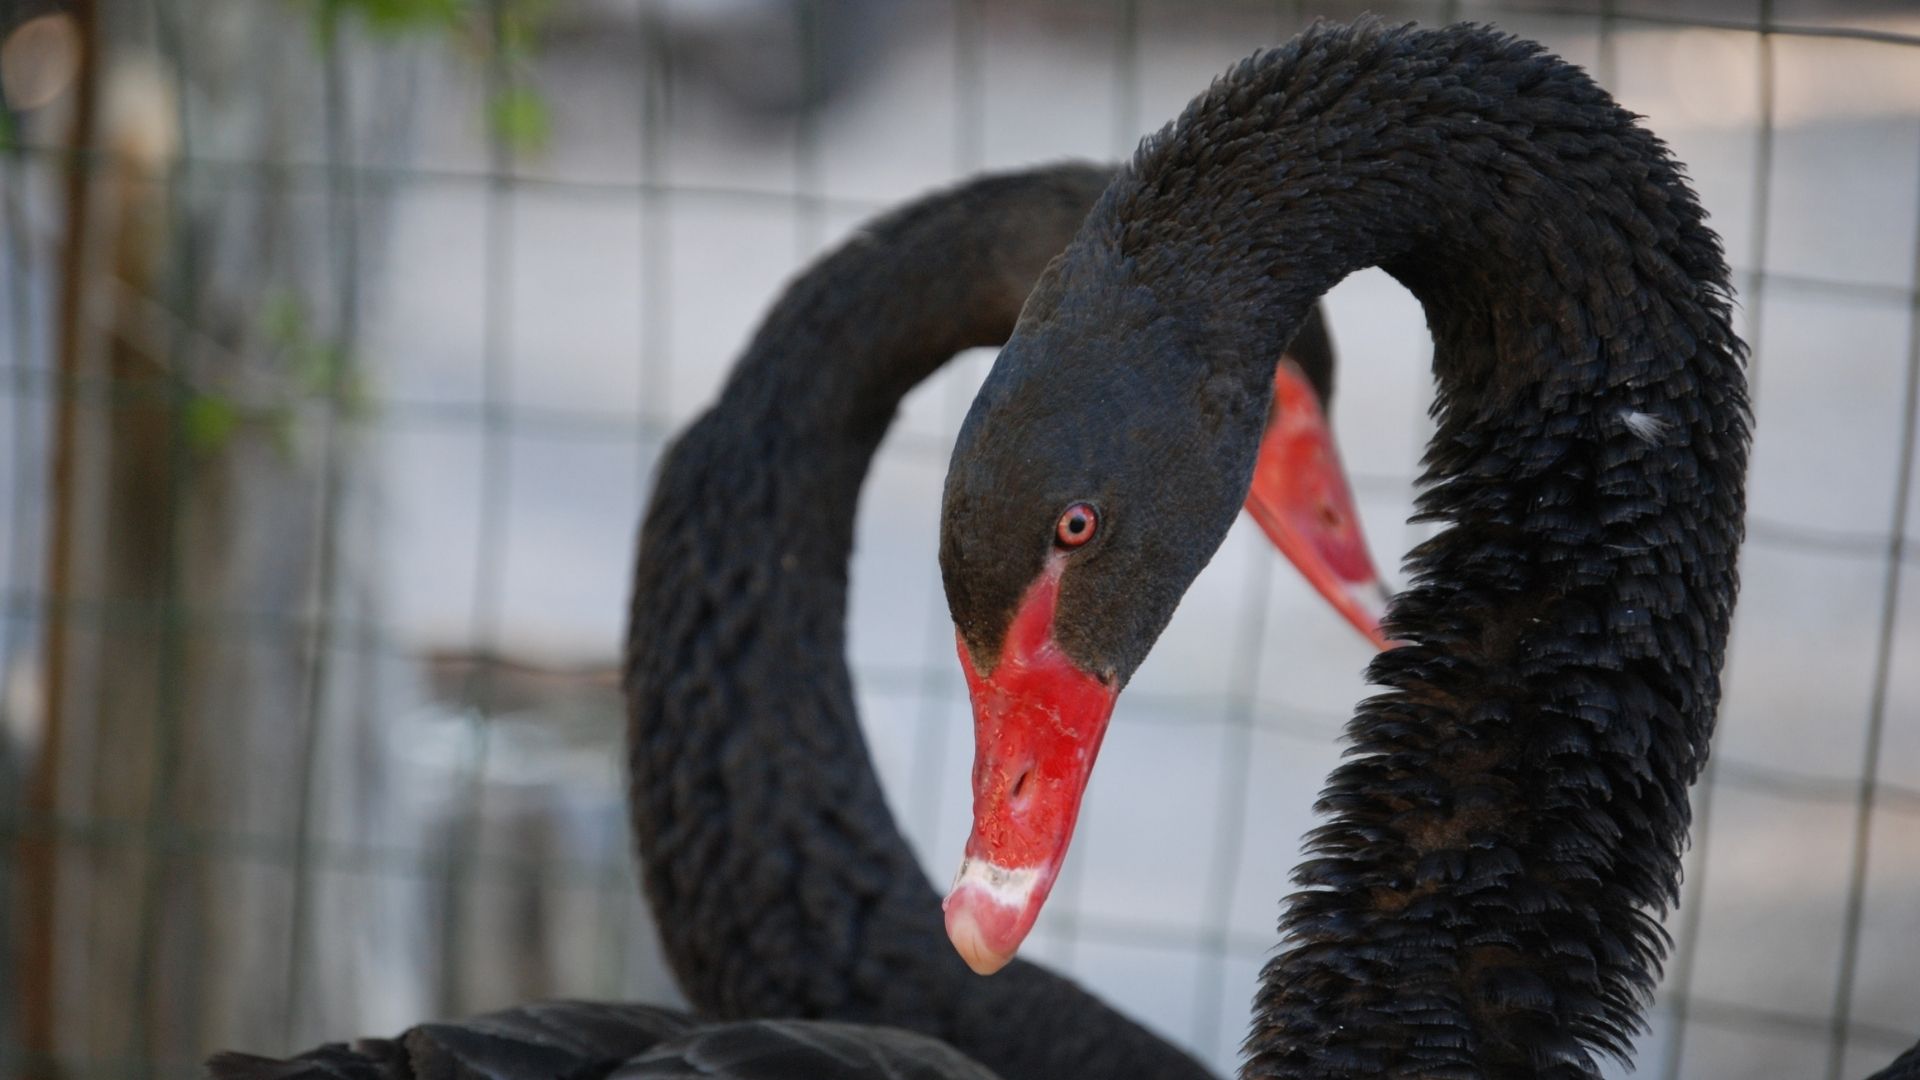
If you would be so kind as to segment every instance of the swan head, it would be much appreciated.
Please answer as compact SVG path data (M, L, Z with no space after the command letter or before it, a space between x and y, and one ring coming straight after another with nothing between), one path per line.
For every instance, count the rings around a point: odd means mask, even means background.
M975 720L974 822L963 865L945 904L949 937L974 969L988 974L1007 963L1035 922L1065 857L1088 779L1118 695L1166 626L1185 591L1214 554L1243 504L1348 619L1378 641L1378 587L1322 410L1331 356L1281 364L1214 352L1202 318L1187 318L1144 288L1128 288L1124 271L1086 272L1079 262L1098 258L1077 243L1042 278L967 417L954 452L942 503L941 568Z

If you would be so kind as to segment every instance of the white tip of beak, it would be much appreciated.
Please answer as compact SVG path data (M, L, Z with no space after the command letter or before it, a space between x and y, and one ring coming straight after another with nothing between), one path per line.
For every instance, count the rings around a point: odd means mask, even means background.
M975 973L985 976L994 974L1006 966L1013 958L1012 954L1001 954L988 946L983 928L970 906L948 906L946 917L946 927L950 939L960 956Z
M1036 889L1044 878L1040 868L1005 868L984 860L968 858L964 862L943 905L948 936L967 965L978 974L991 975L1010 963L1037 913L1030 910Z

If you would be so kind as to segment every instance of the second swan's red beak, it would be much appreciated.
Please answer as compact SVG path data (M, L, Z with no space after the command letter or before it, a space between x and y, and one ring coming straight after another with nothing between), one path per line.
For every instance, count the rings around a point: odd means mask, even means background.
M993 666L981 671L964 639L958 648L975 716L974 821L962 865L943 906L949 939L974 971L989 975L1008 964L1038 917L1066 855L1088 779L1118 695L1115 677L1084 671L1065 656L1054 638L1053 625L1065 556L1055 555L1023 596ZM1274 543L1354 626L1384 648L1378 621L1386 595L1371 562L1328 424L1314 390L1299 367L1283 359L1276 381L1273 413L1263 439L1246 507Z
M1371 560L1349 486L1329 424L1313 387L1297 364L1283 358L1278 368L1272 412L1261 445L1245 508L1279 550L1345 619L1381 649L1389 645L1379 626L1389 596Z

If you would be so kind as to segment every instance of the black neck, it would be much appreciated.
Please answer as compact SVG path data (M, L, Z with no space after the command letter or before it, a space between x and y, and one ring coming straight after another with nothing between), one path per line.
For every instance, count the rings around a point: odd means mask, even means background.
M1433 32L1366 26L1318 30L1239 66L1147 145L1095 211L1070 257L1127 268L1164 309L1186 311L1216 339L1207 355L1243 355L1255 386L1314 297L1358 267L1382 265L1422 300L1435 338L1439 430L1427 454L1420 514L1447 527L1411 555L1412 587L1395 602L1388 633L1412 644L1383 656L1369 673L1390 691L1362 705L1348 732L1360 753L1332 775L1297 895L1285 904L1286 949L1263 974L1247 1076L1589 1076L1601 1055L1626 1056L1664 952L1657 918L1676 897L1679 851L1689 820L1687 790L1705 759L1735 588L1749 427L1741 351L1728 321L1727 274L1717 240L1667 151L1577 69L1514 40L1469 26Z
M681 985L697 1008L718 1017L816 1017L892 1024L940 1037L1006 1076L1205 1077L1196 1063L1070 984L1028 964L988 981L969 972L946 940L937 897L890 815L860 730L844 651L847 575L858 493L872 456L904 393L960 349L1005 341L1029 287L1072 235L1111 174L1089 167L1068 167L980 180L883 218L797 279L767 317L713 409L678 440L663 463L642 533L629 641L631 803L644 883Z

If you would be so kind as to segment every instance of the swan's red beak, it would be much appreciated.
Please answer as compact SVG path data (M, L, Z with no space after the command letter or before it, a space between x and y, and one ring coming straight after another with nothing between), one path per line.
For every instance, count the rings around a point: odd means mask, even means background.
M1276 377L1272 415L1260 447L1254 476L1245 507L1269 538L1315 588L1357 629L1382 649L1389 645L1379 627L1389 595L1371 561L1349 486L1329 424L1310 381L1296 364L1283 358Z
M1062 564L1056 559L1024 595L993 668L979 672L964 640L958 646L975 716L974 825L966 846L964 861L944 904L948 936L969 966L982 975L1004 968L1031 929L1051 889L1071 839L1081 799L1119 691L1114 680L1080 670L1061 651L1051 635Z

